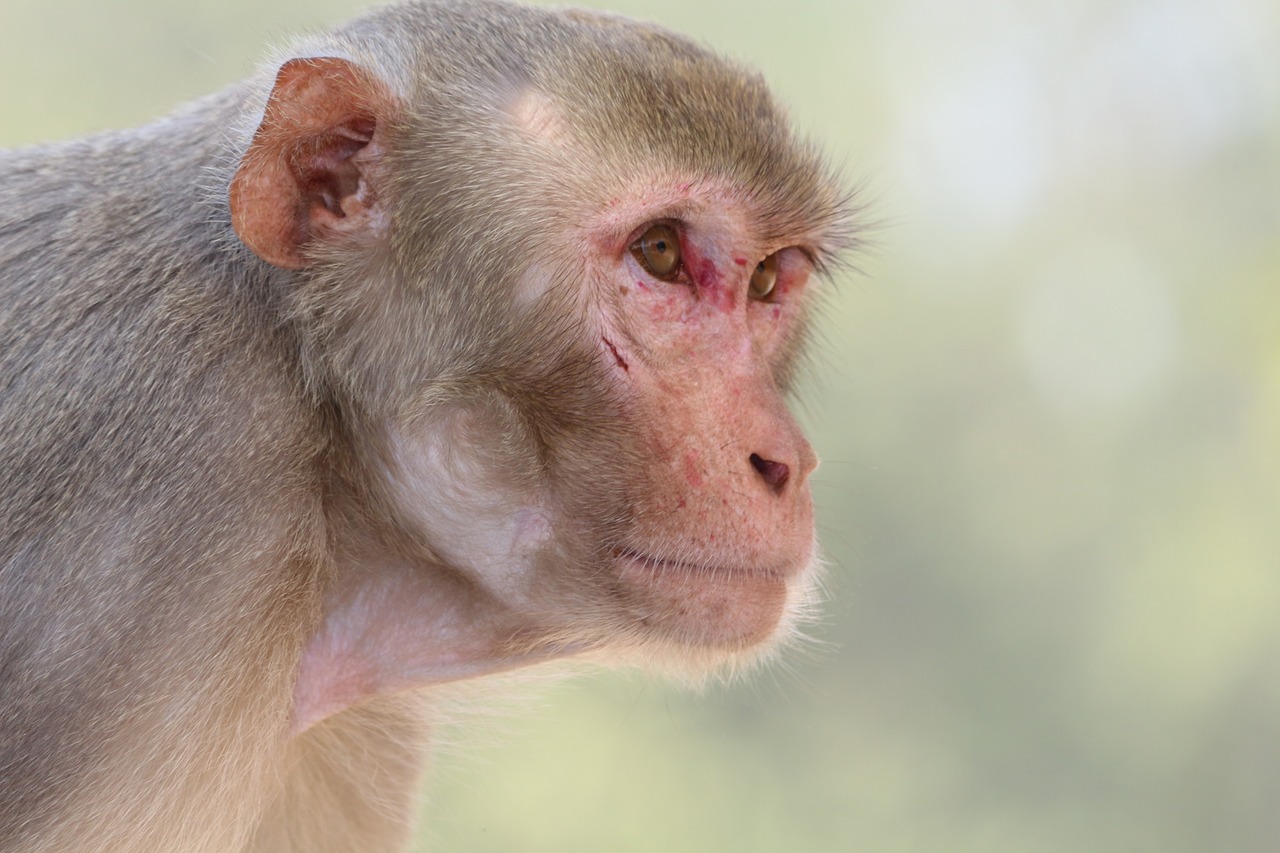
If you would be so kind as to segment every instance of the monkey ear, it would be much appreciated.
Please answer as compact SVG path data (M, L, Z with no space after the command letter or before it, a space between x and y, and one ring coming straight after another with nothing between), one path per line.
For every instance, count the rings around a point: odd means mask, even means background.
M376 180L381 152L377 134L379 123L387 119L393 100L385 86L368 72L344 59L333 57L291 59L280 68L261 123L231 182L229 199L233 226L240 239L263 260L282 268L299 269L309 265L313 244L345 239L375 238L382 233L386 225Z

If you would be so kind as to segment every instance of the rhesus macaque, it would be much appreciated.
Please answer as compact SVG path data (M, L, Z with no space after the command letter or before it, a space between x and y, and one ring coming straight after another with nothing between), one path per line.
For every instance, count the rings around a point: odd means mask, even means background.
M304 40L254 78L140 129L0 155L0 851L386 851L408 846L434 702L455 683L559 658L637 665L694 676L756 658L786 637L815 584L810 447L785 405L813 298L811 279L849 241L848 199L817 153L791 131L759 78L664 30L602 14L449 0L384 8L333 33Z

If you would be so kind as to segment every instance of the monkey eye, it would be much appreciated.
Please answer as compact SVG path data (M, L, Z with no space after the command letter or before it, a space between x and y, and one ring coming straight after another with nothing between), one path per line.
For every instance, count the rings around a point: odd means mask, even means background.
M681 266L681 253L678 233L672 225L664 223L655 223L648 228L630 248L633 255L643 268L655 278L665 281L672 281L678 276Z
M777 253L767 257L758 264L749 283L749 294L751 298L758 300L766 300L774 290L777 280L778 264Z

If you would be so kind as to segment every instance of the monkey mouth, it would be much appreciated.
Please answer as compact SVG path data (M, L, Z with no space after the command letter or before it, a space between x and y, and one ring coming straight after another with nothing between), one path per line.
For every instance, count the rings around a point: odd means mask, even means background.
M612 555L622 568L633 572L637 568L656 574L673 574L720 579L739 579L744 578L784 580L803 571L803 564L790 568L777 568L746 566L731 566L701 561L693 561L647 554L628 547L614 547Z

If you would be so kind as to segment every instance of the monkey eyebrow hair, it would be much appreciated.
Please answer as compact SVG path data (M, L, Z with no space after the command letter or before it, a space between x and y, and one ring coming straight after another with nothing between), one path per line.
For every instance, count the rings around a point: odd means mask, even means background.
M615 247L618 252L624 251L641 229L652 223L663 221L670 222L684 229L696 218L696 213L703 208L687 200L674 201L662 200L636 210L626 212L625 216L619 216L615 222L609 224L600 234L600 242ZM600 214L598 210L584 217L584 226L594 218L598 219ZM608 215L608 203L601 208ZM615 199L624 194L620 192L613 195Z
M764 245L796 248L804 254L818 276L825 277L855 269L853 257L865 247L864 226L854 221L861 209L842 200L832 212L806 224L786 224L766 229L762 235Z

